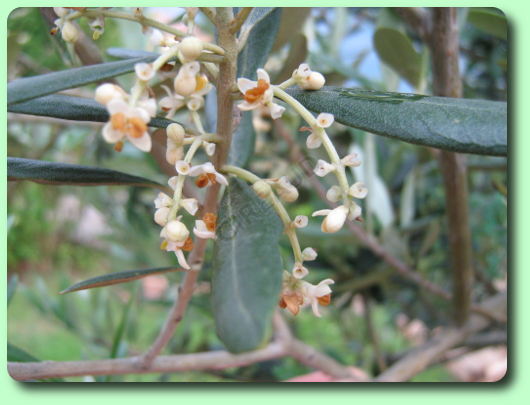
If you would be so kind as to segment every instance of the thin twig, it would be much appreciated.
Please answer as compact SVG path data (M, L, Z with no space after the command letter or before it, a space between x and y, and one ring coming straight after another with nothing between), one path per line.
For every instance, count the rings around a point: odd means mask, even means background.
M253 9L253 7L243 7L238 13L235 17L230 23L230 32L233 33L237 33L246 20Z
M448 328L444 329L431 340L419 347L413 350L401 360L394 364L376 378L375 381L380 382L396 382L407 381L411 378L416 375L438 359L444 353L464 341L469 336L487 327L490 323L488 319L477 315L472 315L466 323L461 328ZM484 310L504 316L506 309L507 297L503 292L485 301L481 306Z
M453 278L453 303L454 321L461 326L468 318L472 299L473 272L471 235L469 223L468 204L467 168L464 155L442 150L439 159L441 170L443 176L447 211L449 245L449 249ZM434 95L452 97L462 97L462 85L459 70L459 46L458 25L456 19L456 9L443 7L433 9L433 28L431 36L431 45Z

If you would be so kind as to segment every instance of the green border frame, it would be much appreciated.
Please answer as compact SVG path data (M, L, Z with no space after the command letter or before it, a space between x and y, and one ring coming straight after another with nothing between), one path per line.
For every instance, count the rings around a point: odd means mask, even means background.
M527 19L530 14L530 3L523 0L506 0L502 2L476 1L456 2L412 1L402 2L385 0L374 3L364 2L359 4L349 1L315 1L290 0L289 7L322 6L458 6L497 7L505 13L510 23L510 146L511 192L509 208L510 236L509 240L510 262L510 320L509 374L500 382L487 384L389 384L372 386L352 384L260 385L253 384L232 386L227 384L202 386L193 384L157 384L153 386L147 384L123 385L118 384L100 385L88 392L90 385L68 384L24 384L16 382L9 377L5 363L0 375L0 391L4 400L11 405L31 401L41 404L92 404L96 401L123 401L129 404L140 404L150 400L174 401L180 403L190 400L195 404L205 401L228 402L233 405L246 403L267 404L274 401L316 404L343 401L379 403L414 403L442 404L456 400L458 404L468 400L482 404L521 404L530 392L530 384L523 384L530 373L528 362L530 358L528 345L522 344L530 340L530 324L523 322L523 308L529 306L530 294L523 294L524 286L529 284L530 273L522 270L529 265L530 256L521 249L529 214L520 208L530 205L530 193L517 184L524 178L520 175L525 169L530 171L530 160L524 160L524 153L529 150L530 136L523 136L527 131L530 135L529 100L524 105L522 95L530 93L530 78L522 73L530 71L530 53L523 53L523 47L530 42L530 26ZM11 2L0 5L3 38L7 38L6 21L10 12L17 7L52 6L59 4L48 1L22 1L17 3ZM234 6L288 6L279 0L256 1L230 1L222 0L217 2L201 0L200 5L209 6L229 5ZM2 316L0 358L6 359L6 306L2 305L0 311ZM82 6L131 6L123 1L84 1ZM3 94L6 95L6 42L4 39L2 56ZM173 6L174 2L146 0L140 2L142 6ZM6 158L1 163L2 192L6 195ZM6 100L4 95L2 99L3 110L0 115L6 128ZM1 299L5 303L6 289L6 277L1 284ZM0 145L1 154L6 157L6 142ZM2 249L2 261L6 267L6 251ZM5 197L2 201L3 212L7 212ZM3 242L7 247L5 231L1 234ZM2 222L5 230L7 215L3 215Z

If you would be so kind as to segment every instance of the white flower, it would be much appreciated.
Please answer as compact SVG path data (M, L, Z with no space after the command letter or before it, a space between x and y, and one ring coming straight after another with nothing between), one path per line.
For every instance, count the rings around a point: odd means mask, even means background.
M270 83L270 79L268 73L262 69L258 69L257 72L258 81L253 81L246 78L239 78L237 81L237 85L240 91L244 96L244 101L238 104L238 108L244 111L252 110L260 107L264 107L268 109L271 116L274 119L280 118L285 110L285 108L277 104L273 103L273 90Z
M169 207L173 204L173 200L171 197L164 193L160 192L155 200L154 199L155 208L158 209L162 207Z
M326 209L317 211L312 214L312 216L326 216L321 226L321 230L326 233L333 233L339 231L343 226L349 212L348 208L342 205L332 210Z
M161 47L160 51L163 52L169 49L169 48L178 44L174 36L168 33L163 33L157 29L150 29L149 41L152 45Z
M341 163L345 166L352 167L357 167L361 165L361 161L360 160L357 153L353 153L347 155L341 159Z
M317 116L316 121L316 125L321 128L327 128L331 126L333 124L334 120L334 115L329 113L321 113Z
M204 103L204 96L213 89L213 86L209 83L206 75L196 74L193 79L195 86L189 94L183 95L176 93L172 93L170 89L166 86L160 86L166 91L167 96L162 98L159 103L161 109L167 112L167 117L171 118L179 109L185 106L192 111L196 111L203 107Z
M200 70L200 66L199 62L193 61L195 62L184 63L179 70L177 75L174 80L174 89L177 94L183 96L189 96L195 92L197 85L197 81L196 77Z
M306 247L302 252L302 257L304 261L311 261L315 260L317 256L317 252L312 248L310 247Z
M179 204L190 214L194 216L198 209L198 201L194 198L189 198L185 199L182 199Z
M300 215L296 216L293 222L293 225L297 228L303 228L307 226L308 222L308 217L304 215Z
M186 243L188 239L184 241L180 242L176 242L169 240L166 236L166 227L163 227L160 236L164 239L161 245L161 249L168 251L173 251L177 258L179 265L188 270L191 269L187 262L182 249L186 248Z
M179 47L179 53L181 57L182 62L190 62L196 60L200 55L203 49L203 44L201 40L195 37L190 36L185 38L180 42Z
M361 216L362 212L362 208L356 204L354 202L350 208L348 217L351 221L352 220L362 221Z
M334 185L327 191L326 196L327 199L332 202L337 202L341 198L342 194L341 188L339 186L335 185Z
M209 228L205 222L204 220L196 220L195 222L195 226L193 230L194 234L198 237L202 239L215 239L216 237L215 233L215 229L211 230Z
M364 183L360 182L355 182L349 189L349 193L352 197L356 198L361 199L365 198L367 196L368 190Z
M337 168L332 164L327 162L321 159L319 159L314 169L314 173L318 176L321 177L325 176L335 170Z
M308 269L303 266L302 263L298 262L296 262L293 267L292 271L292 275L297 279L301 279L303 278L309 273Z
M176 171L181 175L189 175L190 173L191 168L189 163L183 160L180 160L175 163L175 165Z
M207 162L201 165L193 166L189 171L189 175L194 177L199 176L196 182L197 186L202 187L212 184L218 183L227 186L228 184L226 178L215 170L215 168L211 162Z
M115 98L108 102L107 107L110 117L110 119L103 128L102 134L105 140L109 143L118 143L117 147L121 149L123 137L127 139L140 150L147 152L151 150L151 138L147 130L147 125L150 120L150 115L145 109L138 107L131 107L124 100Z
M304 302L303 305L311 305L313 312L317 317L321 317L319 310L319 304L325 306L329 305L332 291L329 285L334 284L334 281L331 279L325 279L318 284L314 285L304 281L302 283L302 294L304 298Z
M309 66L309 65L305 63L301 63L298 68L293 71L292 78L293 78L298 82L299 82L304 79L308 78L312 71Z
M155 72L152 64L144 63L137 63L134 67L137 78L141 80L146 82L153 78L155 74Z

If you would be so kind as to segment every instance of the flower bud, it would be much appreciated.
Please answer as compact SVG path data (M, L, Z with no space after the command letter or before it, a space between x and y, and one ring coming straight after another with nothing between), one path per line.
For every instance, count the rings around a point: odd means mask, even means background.
M200 66L198 62L191 62L183 64L174 80L174 89L176 93L180 95L185 97L191 95L195 91L197 82L196 76L200 69Z
M106 83L101 85L96 88L95 96L95 100L100 103L105 105L113 99L117 98L122 99L124 98L124 92L120 87L110 83Z
M311 72L309 76L303 79L300 83L300 87L305 90L317 90L321 89L324 85L325 83L325 79L323 75L321 73L317 72Z
M170 139L168 139L168 146L166 149L166 161L170 164L175 166L176 162L182 159L184 155L184 152L183 147L178 147L174 145Z
M317 252L312 248L310 247L306 247L302 252L302 257L304 261L311 261L315 260L317 256Z
M170 241L179 243L184 242L189 237L189 232L186 227L183 223L177 220L169 221L165 227L165 235Z
M202 41L195 37L191 36L185 38L180 42L179 46L179 50L183 57L185 62L192 61L196 60L200 55L203 49L203 45Z
M258 180L258 181L254 183L252 187L256 193L259 197L264 199L270 196L272 192L271 186L266 182L262 180Z
M167 135L170 140L176 145L174 146L182 146L183 144L184 139L185 135L185 131L184 129L181 125L176 123L171 123L166 129Z
M154 217L154 221L159 225L164 227L167 223L168 216L170 211L169 207L161 207L155 211Z
M342 195L342 192L339 186L334 185L327 191L326 196L327 199L332 202L338 202Z
M59 17L64 17L68 14L68 10L66 8L62 7L53 7L55 14Z
M342 205L330 211L322 223L321 230L326 233L333 233L339 231L343 226L345 221L348 214L348 210L349 209Z
M67 42L74 43L78 40L79 36L79 32L78 30L72 22L66 21L62 27L61 31L62 39Z
M355 204L353 204L351 208L350 206L349 217L349 219L352 220L362 221L361 215L362 213L362 209L359 205Z
M357 153L352 153L347 155L341 159L341 163L345 166L352 167L357 167L361 165L361 161L358 156Z
M287 202L291 202L295 201L298 197L299 193L295 186L292 185L289 180L286 176L282 176L276 183L277 191L279 196L282 200Z

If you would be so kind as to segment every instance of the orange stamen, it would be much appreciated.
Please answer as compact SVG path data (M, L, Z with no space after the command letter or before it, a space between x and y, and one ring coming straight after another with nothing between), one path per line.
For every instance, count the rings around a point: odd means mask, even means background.
M110 120L112 128L121 132L124 132L126 126L127 120L124 114L122 113L116 113L111 116Z
M122 141L118 141L114 146L114 150L117 152L121 152L123 148L124 144L124 142Z
M197 177L197 178L195 182L197 186L197 187L202 188L206 187L209 183L209 179L207 174L205 173L202 174Z
M318 303L323 306L327 306L330 304L331 300L331 294L328 294L317 298Z
M147 129L147 125L139 118L135 117L131 117L127 122L127 127L128 131L127 131L130 136L134 138L140 138L145 133Z
M182 248L183 251L190 251L192 250L194 245L193 240L191 237L188 237L185 242Z
M216 227L217 215L213 213L207 213L203 216L203 220L206 226L207 230L211 232L215 231Z
M198 75L196 75L196 83L195 92L199 91L205 88L208 83L208 80L206 76L202 74Z
M264 92L271 86L263 79L259 79L255 88L250 89L246 91L244 97L245 101L250 102L248 103L253 103L260 99L263 96Z

